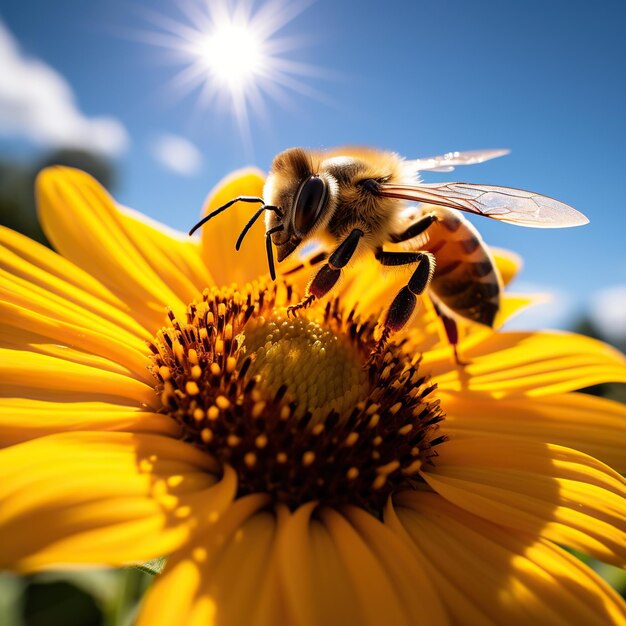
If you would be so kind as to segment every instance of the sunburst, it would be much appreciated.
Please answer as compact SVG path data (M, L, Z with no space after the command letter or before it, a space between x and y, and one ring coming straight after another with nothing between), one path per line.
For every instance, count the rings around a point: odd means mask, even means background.
M161 15L152 15L152 20L159 30L146 34L149 42L168 49L170 56L184 67L173 77L172 89L178 94L197 93L199 105L204 109L217 108L234 116L244 139L249 143L251 110L263 116L266 112L266 101L268 97L283 106L289 103L293 91L314 98L322 96L303 77L322 76L323 72L316 66L285 57L302 45L303 37L281 36L280 32L310 5L308 1L273 0L262 4L244 0L187 0L180 4L184 20L177 20Z

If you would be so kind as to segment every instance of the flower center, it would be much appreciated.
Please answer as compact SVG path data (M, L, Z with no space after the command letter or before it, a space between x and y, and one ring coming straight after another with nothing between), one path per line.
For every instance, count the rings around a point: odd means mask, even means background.
M184 322L170 314L171 325L160 330L151 345L156 389L161 398L162 409L181 425L184 438L231 465L238 474L240 495L262 491L293 508L313 499L332 506L355 504L379 515L391 490L420 481L418 469L435 455L433 448L446 438L437 434L438 424L444 417L437 400L430 397L435 386L419 373L419 359L411 359L397 346L390 345L379 364L366 371L363 366L374 345L375 319L360 320L353 312L344 317L339 301L308 310L296 320L286 318L285 307L291 300L290 289L268 288L263 283L253 285L247 293L228 289L204 291L202 302L190 304Z
M321 423L332 410L342 415L349 412L366 392L368 384L368 378L356 348L343 341L329 329L314 321L304 318L288 319L278 314L271 319L254 324L245 334L245 346L248 353L256 355L249 375L258 376L260 385L272 395L277 394L282 386L286 387L285 399L297 405L296 416L301 417L307 412L311 413L311 424Z

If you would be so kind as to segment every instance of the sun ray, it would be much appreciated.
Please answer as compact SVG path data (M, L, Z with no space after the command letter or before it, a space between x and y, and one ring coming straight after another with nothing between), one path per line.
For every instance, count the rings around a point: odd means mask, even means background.
M143 41L166 50L172 61L183 66L173 77L170 87L181 96L196 93L198 106L202 108L216 107L233 115L235 122L247 151L251 151L251 119L267 113L266 99L288 107L291 93L298 94L324 101L323 93L300 78L320 78L325 76L325 71L317 66L282 56L303 47L303 38L294 36L275 36L311 5L311 0L269 0L261 4L252 0L185 0L179 4L182 16L180 20L150 11L148 16L156 31L143 33Z

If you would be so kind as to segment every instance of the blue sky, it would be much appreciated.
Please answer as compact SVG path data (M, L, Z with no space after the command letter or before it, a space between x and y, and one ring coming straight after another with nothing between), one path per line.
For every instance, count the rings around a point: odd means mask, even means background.
M166 50L146 41L158 28L154 15L189 24L189 18L174 1L69 0L0 1L3 34L23 59L37 59L70 89L75 115L83 121L74 125L75 141L93 142L102 134L101 148L113 153L120 175L115 195L122 202L183 231L196 220L205 193L227 172L252 163L267 170L274 154L293 145L320 147L348 144L365 144L394 150L408 157L434 155L453 150L501 147L512 149L510 157L444 174L426 174L428 183L453 179L525 188L561 199L585 213L592 222L583 228L540 231L474 219L487 241L519 252L526 261L520 284L550 289L563 296L561 302L542 309L545 318L562 324L572 316L556 314L563 308L577 311L601 289L626 284L626 151L626 37L626 4L621 0L593 3L563 0L514 2L443 0L422 2L318 0L305 8L275 35L290 42L293 48L283 54L291 61L318 66L318 71L299 78L315 94L291 92L288 104L266 100L265 115L254 109L250 114L250 145L246 145L231 114L221 106L201 106L197 91L184 96L174 84L176 74L186 67ZM0 77L0 157L26 158L59 138L45 126L29 136L10 119L11 107L2 107L2 81ZM189 140L196 148L181 156L184 172L170 170L154 157L160 141L171 137ZM187 6L200 6L204 0L187 0ZM38 106L45 109L47 97L38 97ZM295 4L284 0L283 13ZM256 11L264 4L258 1L251 4Z

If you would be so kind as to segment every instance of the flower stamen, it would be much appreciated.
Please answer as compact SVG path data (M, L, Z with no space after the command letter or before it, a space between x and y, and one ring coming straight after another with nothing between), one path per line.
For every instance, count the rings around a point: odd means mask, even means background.
M443 416L438 400L431 397L436 387L419 372L419 359L410 359L399 345L389 345L376 366L362 369L374 345L375 319L360 320L353 310L345 318L338 300L308 310L306 316L289 320L286 311L293 294L259 284L251 286L246 294L229 289L205 291L202 301L189 306L185 323L170 314L171 325L160 330L151 345L156 389L161 398L163 410L181 425L184 438L233 467L239 476L239 495L262 492L293 508L313 499L332 506L355 504L379 514L391 490L420 480L418 470L435 455L434 446L446 439L434 435Z

